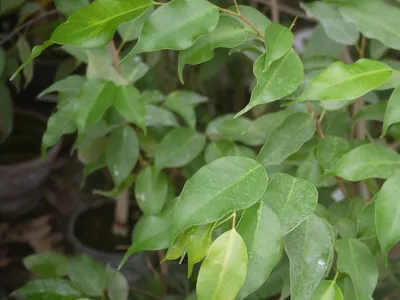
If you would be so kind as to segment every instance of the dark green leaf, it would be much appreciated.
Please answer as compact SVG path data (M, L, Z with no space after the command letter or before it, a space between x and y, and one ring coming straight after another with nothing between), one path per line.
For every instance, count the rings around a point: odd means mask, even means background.
M42 278L60 278L66 276L68 272L68 259L64 256L60 254L49 252L48 253L44 252L44 253L35 254L24 258L23 262L26 268L38 276Z
M351 150L351 146L349 142L345 139L340 137L332 136L325 136L325 139L320 140L317 147L317 158L325 174L331 172L341 157Z
M16 295L20 295L26 299L39 300L66 300L77 299L82 296L82 292L80 291L72 284L69 281L60 279L37 279L29 282L21 288L16 291Z
M279 24L273 23L268 26L265 30L265 44L267 50L265 60L265 64L264 73L272 63L281 58L288 53L292 46L294 38L294 36L291 30Z
M84 164L92 163L96 161L106 153L107 145L107 138L105 137L99 137L101 138L91 140L90 142L86 142L86 143L78 147L78 151L77 156L80 162Z
M16 44L18 51L20 60L24 61L29 58L30 52L30 46L25 36L21 36L18 40ZM25 88L27 87L33 78L34 66L32 62L26 65L23 71L25 81L24 84Z
M110 300L126 300L128 299L129 291L129 287L127 279L118 271L108 266L106 268L106 282L107 294Z
M388 103L384 118L384 122L382 130L382 134L381 137L383 137L386 133L390 125L400 122L400 86L393 91Z

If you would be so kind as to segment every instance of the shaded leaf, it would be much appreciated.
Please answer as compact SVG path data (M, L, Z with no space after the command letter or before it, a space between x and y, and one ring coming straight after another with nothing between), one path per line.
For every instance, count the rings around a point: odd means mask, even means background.
M325 136L325 138L319 141L317 148L317 158L325 174L331 172L341 157L351 150L352 148L349 142L345 139L340 137L332 136Z
M178 122L176 118L171 112L167 110L150 104L146 104L145 106L146 116L145 121L146 119L146 126L151 127L162 127L169 126L176 127L178 126Z
M193 130L195 130L196 122L196 116L195 111L193 105L188 100L183 97L177 97L173 95L169 95L165 103L165 107L175 112L183 118L183 119L189 127Z
M310 300L344 300L343 295L340 289L336 284L335 281L327 280L323 280L325 281L321 281L317 288L315 289L310 298Z
M135 40L139 38L141 31L146 20L154 11L154 7L149 7L141 16L131 21L123 23L119 26L117 30L122 39L123 42L127 42Z
M36 279L29 282L21 288L16 291L15 293L22 296L26 299L35 299L52 300L50 299L59 300L63 300L76 299L82 296L82 292L77 289L73 284L66 280L58 279Z
M205 162L208 164L215 160L229 155L233 149L234 149L235 145L233 142L226 140L215 140L217 141L213 141L206 147L204 155L205 159Z
M382 122L384 119L385 112L387 108L388 103L385 101L380 101L380 102L372 104L365 106L355 115L353 119L356 121L363 120L368 120L378 121Z
M63 255L51 252L44 252L46 253L41 253L28 256L24 258L23 262L25 267L32 272L38 276L42 278L60 278L66 276L68 272L68 259Z
M87 0L54 0L54 5L56 6L57 10L66 15L70 15L79 10L80 10L89 5L89 1Z
M126 300L128 299L129 291L129 287L127 279L118 271L114 269L107 265L106 270L106 280L107 284L106 286L107 290L107 294L110 300Z
M23 62L24 61L29 58L30 52L30 46L25 36L20 36L16 44L18 51L20 60ZM33 63L28 63L25 67L23 71L25 81L24 84L25 88L27 87L33 78L34 67Z
M382 137L386 134L389 127L393 124L400 122L400 87L399 85L392 93L388 103L384 117L384 122L382 130L382 133L381 137Z
M255 26L260 32L264 32L266 28L266 27L272 23L264 14L255 8L250 6L244 5L239 5L238 7L239 7L241 14ZM230 16L236 18L242 22L244 26L245 26L250 30L248 31L254 32L254 31L248 24L238 17L237 16L229 15ZM229 8L230 10L236 12L236 7L234 6L233 6Z
M271 23L265 30L265 44L267 50L265 60L265 64L264 73L273 62L281 58L289 52L293 44L294 36L291 30L282 25L275 23Z
M56 82L41 92L38 96L38 98L40 98L47 94L54 92L62 93L66 93L71 96L73 96L77 95L84 85L87 80L85 77L78 75L72 75L68 77Z

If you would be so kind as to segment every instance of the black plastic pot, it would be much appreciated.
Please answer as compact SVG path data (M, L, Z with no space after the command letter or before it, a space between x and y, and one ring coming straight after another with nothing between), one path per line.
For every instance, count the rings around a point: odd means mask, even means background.
M14 127L13 133L0 147L0 217L9 219L21 216L31 210L43 196L43 191L42 187L43 183L51 171L51 166L57 155L60 148L60 143L50 149L44 161L40 154L40 149L41 139L46 127L46 118L36 113L18 110L15 114Z
M79 211L71 218L68 231L68 237L73 247L74 253L85 253L90 255L94 258L106 265L109 265L114 268L118 267L124 255L125 251L111 251L88 246L88 242L83 241L83 237L89 237L93 235L102 235L104 230L96 230L93 223L98 222L100 223L104 221L100 212L95 221L92 220L97 210L106 210L110 215L105 219L112 219L114 213L112 208L115 204L115 200L105 199L100 199L92 204L87 206ZM132 255L124 265L121 271L130 283L134 284L139 282L150 274L150 271L147 264L147 260L154 261L154 253L143 252ZM109 238L101 236L97 238L106 245L111 242ZM88 226L82 225L84 220L89 214L93 215L86 225L90 225ZM107 223L100 226L106 226L106 230L111 232L111 224ZM110 233L105 235L111 235Z

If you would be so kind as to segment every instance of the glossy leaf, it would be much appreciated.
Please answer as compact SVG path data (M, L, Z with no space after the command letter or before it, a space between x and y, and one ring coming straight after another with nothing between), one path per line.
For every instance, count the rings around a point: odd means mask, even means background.
M400 122L400 86L393 91L388 103L386 111L384 118L384 122L382 130L382 134L381 137L382 137L386 134L389 127L393 124Z
M400 207L398 199L398 196L400 192L400 173L398 172L393 176L391 177L384 183L376 197L375 202L375 219L376 233L382 250L382 254L385 261L387 264L387 254L392 247L400 241Z
M56 82L41 92L38 96L38 98L40 98L47 94L55 92L61 93L59 92L66 93L72 96L77 95L79 92L83 87L86 81L87 81L85 77L78 75L72 75L68 77L57 82Z
M293 44L294 36L291 30L282 25L275 23L271 23L265 30L265 44L267 50L265 60L265 64L264 73L273 62L281 58L289 52Z
M310 300L344 300L343 295L340 289L336 284L335 281L327 280L323 280L325 281L321 281L317 288L315 289L310 298Z
M138 173L135 183L135 197L138 204L144 215L155 215L159 214L164 206L165 202L167 198L168 188L168 179L166 175L161 172L157 174L152 166L147 166Z
M296 300L305 300L309 299L311 295L324 277L326 270L330 268L329 262L331 261L334 253L333 249L335 241L333 230L327 221L312 215L285 237L285 249L290 261L290 283L291 299Z
M71 258L69 268L68 276L74 285L84 292L87 295L95 297L101 297L106 287L106 278L105 267L99 262L95 260L87 254L80 254Z
M218 8L205 0L174 0L162 6L149 16L145 22L140 36L136 45L124 60L128 57L136 55L143 52L157 51L165 49L176 50L183 50L194 44L200 37L209 33L216 27L219 17Z
M89 1L87 0L54 0L54 5L56 6L57 10L66 15L70 15L79 10L89 5Z
M106 156L107 165L110 171L114 181L117 187L121 185L131 172L136 164L138 158L139 152L139 147L135 131L129 126L125 126L115 130L110 134L107 145Z
M128 120L134 124L138 126L146 133L146 114L144 102L142 101L141 96L139 92L135 87L131 86L116 86L114 94L114 104L118 112Z
M106 286L107 290L107 294L110 300L127 300L129 295L129 285L127 279L118 271L114 269L107 265L106 270L106 280L107 284Z
M270 183L267 190L262 198L269 207L275 212L279 219L283 235L286 235L313 213L316 208L318 199L318 192L310 181L302 179L298 179L289 175L277 173L272 175Z
M338 255L337 266L339 271L346 273L350 276L353 283L357 300L372 299L372 294L376 286L378 277L378 271L375 258L365 244L359 240L355 239L341 239L336 242L336 247Z
M248 257L245 244L241 236L237 233L234 228L218 237L211 246L208 254L201 266L197 281L196 290L198 300L234 300L240 288L243 284L246 278L247 270Z
M264 200L262 200L246 210L245 210L237 227L237 230L245 242L248 254L248 273L244 284L240 290L236 299L243 299L260 287L268 278L272 270L278 263L280 259L282 246L281 229L280 223L278 218L271 208L268 207Z
M191 275L193 270L194 263L195 264L202 261L207 254L212 243L211 235L214 228L214 224L208 224L210 225L196 226L191 228L187 234L187 249L186 247L188 258L188 279Z
M247 208L251 206L259 200L265 192L267 185L267 176L264 168L259 164L253 160L241 157L226 157L214 161L203 167L187 181L178 200L175 211L173 231L172 229L170 244L172 244L178 235L190 227L194 225L210 224L219 220L229 213L238 210Z
M349 181L358 181L370 178L382 178L384 179L390 177L400 165L400 155L391 149L387 147L377 144L367 144L356 148L345 154L338 162L332 171L332 173Z
M315 77L297 101L314 101L338 100L336 101L352 100L362 96L374 89L389 79L392 74L392 70L386 65L380 62L368 59L361 59L350 65L347 65L340 61L334 63L324 71Z
M73 284L66 280L60 279L36 279L29 282L21 288L14 293L28 299L77 299L82 296L82 292L77 289ZM44 298L44 294L46 298Z
M66 276L68 272L68 259L63 255L52 252L45 252L25 257L23 261L25 267L32 272L41 278L60 278Z
M335 166L342 156L349 152L352 148L349 142L345 139L340 137L330 136L325 136L325 139L319 141L317 148L317 157L318 161L323 169L324 173L329 173Z
M233 48L239 45L245 41L249 30L245 27L237 20L227 16L221 16L215 29L207 35L202 37L192 46L180 52L178 60L178 76L183 84L183 70L186 64L197 65L212 59L214 55L214 50L217 48Z
M177 120L175 116L169 111L167 110L154 105L148 104L145 105L146 119L145 117L146 122L146 126L151 127L162 127L169 126L176 127L179 125Z
M158 170L165 168L177 168L182 167L189 163L197 156L201 153L205 145L205 137L202 135L191 130L192 129L181 127L183 128L178 128L171 131L162 139L156 151L155 158L155 165Z
M257 85L252 92L250 103L235 116L240 116L248 111L252 108L257 105L269 103L280 99L291 94L299 87L303 74L303 65L297 53L292 49L281 58L272 63L266 72L264 72L266 56L266 54L260 56L254 64L253 71L257 79Z
M321 23L324 28L326 34L333 40L339 43L347 45L353 45L358 41L359 37L359 32L357 26L352 22L348 22L344 20L338 9L334 4L323 2L317 1L309 3L302 3L301 6L307 13L309 16L317 18Z
M311 139L314 135L315 129L315 124L314 120L310 114L298 112L300 113L294 113L288 116L283 122L271 135L258 154L257 159L264 166L281 164L287 157L296 152L302 147L304 143Z

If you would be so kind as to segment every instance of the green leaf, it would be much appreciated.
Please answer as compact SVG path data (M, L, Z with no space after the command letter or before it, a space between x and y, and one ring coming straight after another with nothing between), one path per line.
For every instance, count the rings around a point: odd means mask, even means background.
M381 137L382 137L386 134L389 127L393 124L400 122L400 86L393 91L388 103L384 118L384 123L383 125Z
M79 254L70 259L69 270L68 275L73 284L81 290L87 295L95 297L101 297L106 287L106 275L105 268L102 264L95 260L90 256L86 254Z
M312 300L344 300L343 295L340 289L336 284L335 281L327 280L323 280L325 281L321 281L317 288L314 291L309 299Z
M171 234L170 244L172 244L178 235L193 225L200 225L213 223L219 220L229 213L250 207L260 199L266 190L267 184L267 177L265 169L255 161L247 158L239 157L226 157L214 161L202 168L186 182L178 201L175 209L174 224Z
M194 44L188 48L180 52L178 60L178 74L181 82L183 83L183 70L186 64L197 65L212 59L214 55L214 50L217 48L233 48L241 44L246 40L248 33L248 29L245 27L237 20L227 16L221 16L215 29L209 34L202 37Z
M267 51L266 53L265 62L264 73L272 63L281 58L289 52L292 47L294 36L291 30L279 24L271 23L265 30L265 43Z
M325 56L334 58L339 56L339 55L343 50L344 46L340 44L335 42L327 36L326 32L321 24L317 24L312 33L311 39L307 43L306 48L304 54L304 58L318 57Z
M360 240L347 238L336 241L336 247L338 255L337 266L339 271L346 273L350 276L353 283L357 300L372 299L372 295L377 283L378 275L378 271L375 258L371 253L367 246L362 242Z
M114 269L107 265L106 270L106 282L107 294L110 300L127 300L129 295L129 287L127 279L118 271Z
M29 270L38 276L42 278L60 278L66 276L68 272L68 259L63 255L52 252L45 253L41 253L28 256L23 259L24 266Z
M245 210L237 227L238 232L244 240L247 249L249 261L248 262L248 273L244 284L240 290L236 299L243 299L260 287L268 278L272 270L278 263L280 259L282 246L281 229L279 220L275 213L267 205L263 199L260 202Z
M20 61L24 61L29 57L30 53L30 46L25 36L21 36L18 40L16 44L18 50ZM24 84L25 89L29 84L33 78L34 67L33 63L28 63L25 67L23 71L25 81Z
M330 111L326 112L325 116L322 123L323 131L326 135L331 135L343 137L344 136L348 133L352 126L352 122L351 118L348 113L348 112L341 110L337 110L339 111Z
M382 58L387 52L389 50L388 47L383 44L377 40L373 39L370 42L369 46L369 50L370 56L372 59L378 60Z
M155 158L155 165L158 170L165 168L177 168L185 166L196 158L200 154L204 147L206 142L204 136L188 128L181 127L172 130L163 138L157 148Z
M343 295L344 300L349 299L357 299L352 281L349 275L345 274L341 274L337 280L337 286L340 288ZM367 298L370 299L372 298Z
M139 152L139 147L135 131L129 126L124 126L113 131L110 135L108 139L107 147L106 156L107 165L110 171L114 181L117 187L121 185L131 172L135 166L138 158Z
M136 56L131 59L126 61L121 67L121 73L124 78L128 83L133 84L138 81L142 78L149 72L150 68L147 64L143 62L141 58L138 56Z
M156 104L160 103L164 101L165 96L161 91L157 90L144 90L142 93L142 98L146 104Z
M254 122L242 116L237 118L224 120L217 124L216 128L219 134L227 138L244 143L244 144L252 146L257 146L262 145L265 141L265 133L262 124Z
M241 236L237 233L234 228L218 237L210 247L209 252L200 269L197 282L196 291L198 300L234 300L240 288L246 280L248 257L245 244Z
M139 127L146 133L146 114L144 102L142 101L140 93L135 87L131 86L118 86L115 88L114 99L114 104L118 112L128 120Z
M289 175L277 173L272 175L268 188L262 198L269 207L275 212L279 219L281 226L283 235L286 235L313 213L316 208L318 200L318 192L310 181L302 179L298 179Z
M287 157L296 152L302 147L304 143L311 139L314 135L315 129L315 124L314 120L310 114L298 112L300 113L294 113L288 116L283 122L271 135L260 151L257 157L258 161L265 166L281 164Z
M326 270L330 268L330 263L334 253L333 249L335 241L333 230L327 221L312 215L302 223L285 237L285 249L290 261L290 283L291 299L296 300L305 300L309 299L311 295L325 275Z
M329 38L339 43L347 45L354 45L358 41L359 37L359 32L357 26L353 22L349 22L345 21L340 13L338 8L333 4L328 3L324 2L316 1L309 3L301 3L301 7L306 11L308 16L314 17L319 20L324 28L325 32Z
M196 226L190 228L187 234L187 244L188 266L188 279L191 275L193 270L194 263L195 264L202 261L207 254L212 243L211 235L214 228L214 224L208 224L210 225Z
M260 32L264 32L267 26L269 26L272 22L261 12L255 8L250 6L242 5L237 6L239 7L241 14L255 26ZM254 32L254 31L248 24L238 17L230 14L228 15L241 21L245 27L246 26L249 30L249 31ZM229 8L230 10L236 12L236 8L237 7L233 6Z
M340 137L332 136L325 136L325 138L319 141L317 148L317 157L318 161L323 169L324 173L327 174L331 172L341 157L351 150L352 148L349 142L345 139Z
M131 21L124 23L123 23L119 26L117 30L122 39L124 43L138 39L142 30L144 23L149 16L154 12L154 8L153 7L149 7L141 16Z
M176 127L178 126L178 122L176 118L171 112L167 110L150 104L146 104L145 106L146 116L145 121L146 119L146 126L151 127L162 127L169 126Z
M315 77L303 93L299 98L298 101L321 101L334 100L339 101L352 100L362 96L374 89L389 79L392 74L392 70L386 65L380 62L368 59L361 59L350 65L347 65L340 61L334 63L324 71Z
M344 19L351 23L355 23L364 36L370 39L374 39L378 40L387 46L393 49L400 50L400 33L395 29L400 15L400 9L379 0L359 0L355 1L342 1L337 4Z
M167 199L168 189L168 178L163 172L157 173L153 166L147 166L140 171L137 176L135 184L135 197L138 204L144 215L156 215L160 213Z
M337 220L336 225L337 230L339 235L343 238L355 238L357 233L357 226L355 222L349 219L345 218L341 218Z
M0 84L0 143L2 142L11 134L13 126L13 118L12 101L7 86L4 84Z
M371 121L369 120L383 122L384 120L385 111L386 111L388 104L389 103L385 101L382 101L362 107L362 109L355 115L353 119L355 121L364 120Z
M383 185L375 200L375 219L376 233L382 250L382 254L385 262L387 265L387 254L392 247L400 241L400 205L398 200L398 196L400 192L400 173L398 172L388 179Z
M206 163L208 164L215 160L229 155L233 149L234 149L235 145L233 142L226 140L215 140L217 141L212 141L206 148L204 155Z
M40 98L47 94L54 92L62 93L66 93L70 96L74 96L78 94L79 92L83 87L87 80L85 77L78 75L72 75L68 77L57 82L56 82L41 92L38 96L38 98Z
M266 54L264 54L258 58L253 67L253 71L257 79L257 85L252 92L250 103L241 111L236 116L236 117L245 113L255 106L257 105L269 103L280 99L291 94L299 87L303 74L303 65L297 53L292 49L281 58L272 63L266 72L264 72L266 56Z
M239 145L235 145L233 149L230 151L228 155L231 156L240 156L250 158L254 160L256 159L256 153L250 148L245 146Z
M57 10L66 15L70 15L74 13L79 10L80 10L89 5L89 1L87 0L54 0L54 5L56 6Z
M128 55L124 58L122 62L128 57L136 55L143 52L157 51L165 49L176 50L183 50L194 44L200 37L209 33L216 27L219 18L219 14L216 6L205 0L175 0L163 5L150 15L145 22L139 39L136 45Z
M356 148L344 155L338 162L332 171L332 174L343 178L349 181L358 181L370 178L381 178L385 179L391 176L400 165L400 155L390 148L377 144L367 144Z
M21 288L16 291L15 293L27 299L53 300L64 300L77 299L82 296L82 292L77 289L73 284L66 280L60 279L36 279L29 282Z

